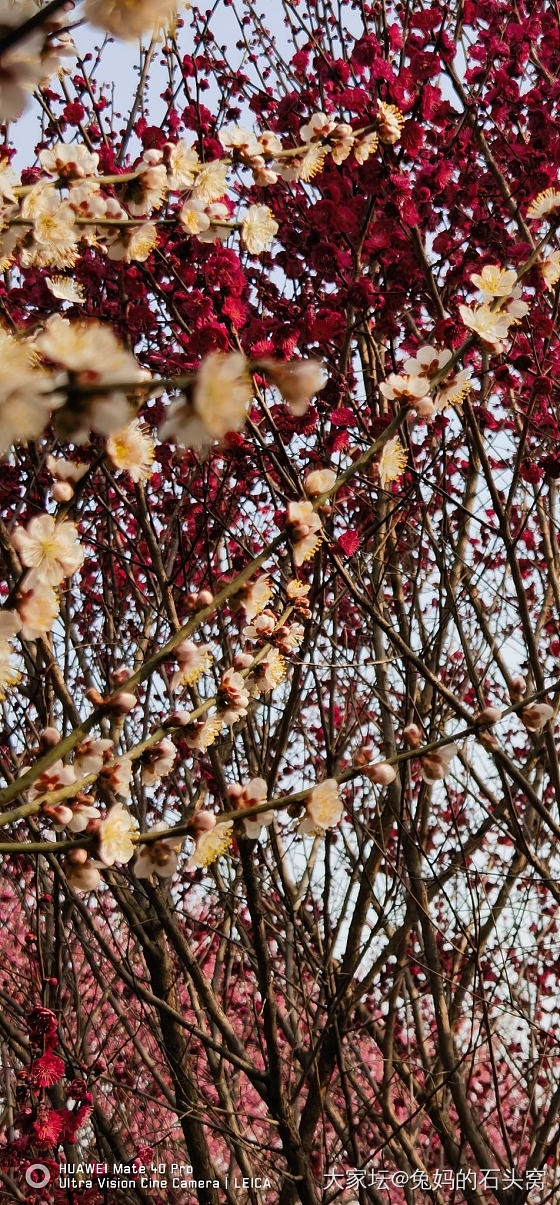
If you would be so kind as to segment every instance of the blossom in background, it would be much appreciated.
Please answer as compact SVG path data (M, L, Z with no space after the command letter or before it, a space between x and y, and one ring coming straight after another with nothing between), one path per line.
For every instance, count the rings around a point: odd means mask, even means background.
M551 252L541 261L539 265L547 288L551 288L557 283L560 278L560 251L556 250Z
M76 143L71 144L57 143L39 152L39 160L42 170L52 176L56 176L65 181L78 179L97 174L100 156L95 152L91 152L85 145Z
M131 758L127 756L122 756L108 763L103 766L102 775L104 780L115 794L124 798L129 794L133 771L133 766Z
M342 816L342 802L339 795L337 781L333 779L328 779L314 787L305 801L305 814L298 826L298 832L305 835L324 835L325 831L339 823Z
M199 868L205 868L216 860L230 845L233 834L233 821L217 823L216 818L212 813L200 811L194 818L192 826L195 847L186 864L186 869L191 870Z
M226 788L233 807L240 809L245 809L264 804L267 798L267 785L264 779L259 777L251 780L246 785L233 784ZM242 819L241 823L245 837L258 840L263 826L267 827L272 823L274 816L274 810L266 810L254 816Z
M550 187L538 194L531 203L527 211L527 216L528 220L540 221L546 217L554 216L560 212L560 191L554 188Z
M59 585L64 578L76 572L82 564L85 556L83 548L79 541L76 524L70 521L57 522L52 515L44 514L33 518L26 527L17 527L12 534L12 542L20 557L22 564L30 570L24 581L24 588L32 587L39 582L53 587Z
M4 456L13 444L23 443L40 436L48 423L52 412L64 403L64 395L55 392L56 379L52 373L38 369L31 344L23 341L4 330L0 330L0 456Z
M459 310L463 324L470 329L497 355L504 350L503 342L507 337L512 320L503 310L493 310L488 306L484 305L476 307L471 307L461 304Z
M55 589L44 582L40 581L33 584L30 589L25 589L25 583L18 598L17 609L21 624L21 635L26 640L34 640L51 631L58 616L60 608L58 598Z
M14 665L12 660L13 652L13 648L9 641L0 638L0 701L4 700L8 691L12 689L21 680L21 674Z
M107 441L107 452L114 466L119 469L126 471L134 482L146 480L151 476L151 466L154 458L155 444L146 426L139 421L135 419L120 431L115 432Z
M310 497L314 497L331 490L336 481L336 474L331 468L311 471L306 478L304 484L306 494Z
M81 286L74 281L72 277L56 276L45 278L45 283L54 297L72 304L77 304L81 305L85 303L85 294Z
M244 248L252 255L257 255L267 248L272 242L278 230L278 224L275 220L268 206L264 205L252 205L244 216L241 225L241 241Z
M211 648L210 644L196 645L192 640L185 640L175 648L174 653L179 663L179 667L172 676L170 689L175 690L179 686L193 685L208 669L212 660Z
M136 857L132 870L135 877L139 878L151 879L154 874L161 878L171 878L177 869L178 858L183 842L183 838L166 838L162 836L162 838L148 843L143 843L137 846ZM154 828L151 833L158 832Z
M114 741L108 738L98 738L88 737L76 746L73 764L77 777L99 773L105 762L106 755L114 748Z
M160 779L167 776L172 770L176 756L176 749L173 741L168 738L163 739L146 751L142 759L142 780L145 785L150 786Z
M99 856L104 865L124 864L131 860L134 853L134 844L131 838L134 831L134 821L129 811L124 805L117 803L111 807L105 819L100 823L99 832Z
M323 537L323 533L321 521L311 502L291 502L288 506L286 524L288 535L292 545L295 566L300 566L307 560L311 558L317 549Z
M554 710L549 704L543 703L534 703L528 705L521 710L520 715L520 719L527 730L531 732L540 732L544 727L554 716Z
M144 33L153 32L156 28L169 25L176 18L180 0L86 0L85 17L92 24L119 38L131 40Z
M74 485L88 472L89 464L82 464L63 458L57 458L49 454L46 459L46 467L56 481L51 491L54 500L60 502L70 501L74 494Z
M378 99L377 103L378 107L377 122L378 132L379 138L383 143L391 145L395 143L399 140L405 120L404 116L396 106L388 104Z
M222 677L217 694L217 710L221 723L230 727L241 718L247 715L249 700L249 695L246 689L243 677L233 669L228 669Z
M458 751L458 746L455 744L449 744L433 751L420 757L420 770L423 781L430 785L445 778L449 770L450 764Z
M406 469L407 461L407 453L398 436L395 436L385 444L378 464L379 480L383 489L387 489L388 485L400 479Z
M517 273L513 270L506 270L496 264L484 265L481 274L476 273L471 275L472 282L482 293L486 301L498 297L506 297L511 294L517 282Z
M283 361L275 361L267 358L257 361L255 366L263 370L280 392L293 417L301 417L306 413L312 397L326 386L327 376L325 366L321 361L310 359Z
M71 39L65 40L65 35L56 38L56 26L65 20L66 14L62 12L52 16L46 29L40 26L16 41L14 45L2 54L0 78L0 119L2 123L13 121L23 113L29 95L40 83L45 84L49 78L61 66L59 56L76 52ZM23 24L37 13L36 0L18 0L17 4L8 0L2 0L0 7L0 28L6 32Z
M245 612L246 617L249 622L253 621L264 609L266 605L273 593L269 576L266 574L262 574L253 582L246 586L240 594L240 600Z

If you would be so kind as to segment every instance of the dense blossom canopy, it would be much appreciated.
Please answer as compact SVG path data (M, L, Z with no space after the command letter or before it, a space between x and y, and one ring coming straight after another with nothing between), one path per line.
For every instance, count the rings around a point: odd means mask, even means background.
M248 0L219 0L212 8L146 0L0 1L0 592L0 794L2 881L0 1176L9 1201L267 1205L551 1202L558 1191L558 861L560 769L555 737L560 699L558 308L560 297L560 30L557 6L540 0L413 3L289 0L263 14ZM74 1187L59 1182L58 1163L129 1166L133 1187L78 1172ZM24 1178L30 1164L46 1165L51 1181L37 1189ZM187 1184L173 1183L172 1163L192 1168Z

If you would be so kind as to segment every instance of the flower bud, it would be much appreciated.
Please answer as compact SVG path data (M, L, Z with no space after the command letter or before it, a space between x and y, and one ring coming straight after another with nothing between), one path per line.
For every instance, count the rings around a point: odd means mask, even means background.
M502 711L495 707L489 706L481 710L474 718L474 723L478 726L482 726L492 725L498 722L502 716Z
M524 677L520 675L516 675L511 681L509 689L509 693L511 702L514 703L520 702L526 692L526 681Z
M39 735L40 746L42 751L55 747L61 740L61 735L55 726L49 726L42 730Z
M184 710L176 710L162 720L162 728L177 727L187 727L191 722L191 712Z
M375 784L384 786L388 785L394 781L397 773L395 767L385 762L379 762L365 768L364 772L369 781Z
M130 671L126 666L122 666L115 670L111 676L112 684L116 687L122 686L129 678L131 676Z
M97 889L101 882L101 876L99 870L90 863L86 865L69 866L66 872L67 881L74 890L80 892L86 892Z
M403 737L410 748L417 748L422 744L423 736L421 729L417 724L411 723L404 728L403 733Z
M426 396L419 399L414 403L414 408L419 418L430 418L434 413L436 408L434 403L431 398Z
M130 692L119 691L113 695L106 701L108 709L114 714L119 715L126 715L136 706L137 702L135 695Z
M51 494L54 501L61 503L70 501L74 495L74 490L69 481L58 481L53 486L51 490Z
M201 810L194 815L190 822L190 828L192 832L199 833L209 831L215 827L217 822L215 815L209 811Z
M68 851L67 855L68 861L75 865L83 865L87 862L88 856L88 851L81 847L79 847Z

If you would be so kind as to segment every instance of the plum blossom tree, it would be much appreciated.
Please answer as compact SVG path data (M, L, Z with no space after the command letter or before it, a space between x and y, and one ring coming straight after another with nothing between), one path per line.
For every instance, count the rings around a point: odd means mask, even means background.
M234 1205L525 1204L557 1200L560 1121L558 1030L560 598L558 400L560 20L547 0L433 0L429 2L286 0L263 15L250 0L201 7L148 0L22 1L0 3L0 345L1 769L0 1178L4 1201ZM110 65L115 49L135 66L115 91Z

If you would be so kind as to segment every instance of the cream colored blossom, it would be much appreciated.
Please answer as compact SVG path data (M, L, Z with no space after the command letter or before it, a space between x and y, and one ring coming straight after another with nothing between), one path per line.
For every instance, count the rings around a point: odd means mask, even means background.
M392 483L400 479L405 470L407 462L407 455L406 451L397 435L387 442L384 447L379 462L378 467L380 484L384 490Z
M176 756L176 748L172 740L168 738L163 738L143 754L142 780L145 785L150 786L160 779L167 776L172 770Z
M183 205L179 213L179 219L188 234L192 236L197 236L210 228L210 218L206 211L206 207L204 201L188 199Z
M100 825L99 857L105 866L111 866L115 864L124 864L130 861L134 853L134 844L131 838L134 831L134 821L129 811L123 804L117 803L111 807L105 819Z
M347 159L352 151L355 139L354 131L350 125L346 123L336 123L330 139L332 158L335 164L339 165Z
M424 376L410 376L406 374L399 374L391 373L385 382L380 383L379 390L387 400L396 400L416 406L418 400L426 396L430 390L429 380Z
M52 630L59 613L59 601L55 589L44 582L38 582L30 589L24 589L18 601L17 607L21 625L21 636L27 640L35 640Z
M109 326L93 320L74 322L57 314L51 317L35 341L36 348L44 357L76 375L76 384L84 383L89 391L82 397L77 396L66 404L58 418L59 427L66 437L76 443L84 443L92 431L105 437L123 428L132 417L128 395L133 389L134 382L141 382L149 378L149 373L139 367L132 354L122 347ZM115 389L103 388L99 394L91 393L92 385L106 386L114 385ZM120 392L118 387L122 383L128 387Z
M532 220L541 221L543 218L555 215L560 211L560 191L554 188L550 187L537 195L531 203L527 211L527 216L528 220Z
M231 842L233 834L233 822L230 821L216 824L213 828L197 833L195 839L195 847L186 864L186 869L191 870L199 868L206 868L225 852Z
M327 382L327 373L323 362L313 359L282 361L265 358L256 362L256 366L263 369L267 376L280 391L293 416L300 417L306 413L312 397L323 389Z
M145 262L149 257L158 244L158 233L157 226L152 222L146 222L139 226L133 226L129 229L124 229L119 232L115 240L108 245L107 254L109 259L127 263L138 262Z
M186 743L189 747L197 750L203 752L214 743L222 728L222 720L220 716L216 715L212 715L204 720L196 721L186 725L182 734Z
M18 39L13 46L2 54L2 70L0 74L0 121L4 123L17 119L23 111L29 95L50 73L43 59L46 43L45 33L39 27L26 37ZM0 0L0 30L7 32L15 27L22 26L30 18L36 16L37 10L34 0L18 0L17 4L9 0ZM55 66L55 58L53 53L52 64L53 71Z
M202 166L197 173L192 194L193 199L199 200L205 204L219 200L225 193L227 184L228 164L223 160L215 160Z
M252 395L252 387L245 357L239 353L222 354L213 352L203 360L198 372L193 392L193 407L213 439L221 439L229 430L239 430L247 415Z
M68 521L57 523L52 515L45 514L34 517L28 524L27 528L17 527L12 534L12 542L18 553L22 562L30 570L23 584L27 587L40 582L55 587L80 568L84 559L84 551L79 541L77 528L74 522Z
M20 185L21 181L20 175L12 167L8 159L4 158L0 158L0 197L2 201L16 202L16 194L14 190Z
M395 143L399 140L404 124L404 116L397 107L378 100L378 116L377 120L378 124L378 132L380 140L385 143L390 145Z
M150 478L152 471L151 466L154 458L155 444L146 427L139 420L135 419L120 431L110 436L107 442L107 452L113 464L116 468L127 472L134 482L139 482Z
M244 217L241 226L241 241L244 248L252 255L257 255L267 248L272 242L278 230L278 225L267 205L251 205Z
M223 674L217 694L217 707L218 715L222 723L230 727L241 718L247 715L249 703L249 695L246 689L244 680L240 673L231 668Z
M122 756L104 765L102 773L103 779L110 787L114 793L124 798L129 795L133 772L133 766L131 758L127 756Z
M310 497L315 497L330 490L334 486L336 479L336 474L331 468L311 471L306 478L304 484L306 494Z
M173 675L171 681L171 689L176 690L178 686L186 686L195 684L203 673L207 672L212 660L210 644L196 644L190 640L184 640L175 648L175 655L179 663L179 668Z
M168 144L164 151L164 160L166 164L168 176L168 187L170 191L180 191L188 189L193 185L200 162L198 152L194 146L190 146L185 140L179 140L175 145Z
M90 152L84 144L68 144L58 143L47 149L42 150L39 154L39 161L44 172L50 175L58 177L66 181L78 179L97 174L99 161L99 155L95 152Z
M540 262L539 266L547 288L551 288L557 283L560 278L560 251L556 250L549 253L547 257Z
M8 691L12 689L20 680L21 674L14 665L12 660L13 652L12 645L6 640L0 638L0 701L4 700Z
M52 373L38 369L31 345L0 329L0 456L4 456L12 444L22 443L40 436L48 423L52 411L63 404L65 397L54 392L56 382Z
M249 161L261 155L262 147L255 134L236 124L232 124L221 130L218 135L219 141L224 149L238 155L243 161Z
M422 778L426 783L431 785L444 779L448 773L451 762L458 752L458 746L455 744L449 744L433 751L432 753L423 755L420 759L420 769Z
M295 566L299 566L312 557L323 537L323 533L321 521L318 515L314 510L311 502L298 503L292 502L288 505L287 518L287 529L292 546Z
M377 148L379 141L379 137L376 132L372 132L362 137L355 142L353 149L355 159L360 165L364 163Z
M0 612L0 641L6 642L20 631L21 626L21 622L17 612L3 608Z
M166 195L168 188L167 171L165 165L160 162L152 162L150 157L161 156L161 152L146 151L137 169L137 173L134 178L127 183L123 195L123 201L132 217L141 217L160 207Z
M273 593L269 576L266 574L262 574L255 581L250 583L243 591L240 595L241 602L244 609L247 620L251 622L262 612Z
M246 683L253 695L259 696L275 689L286 678L286 661L278 649L274 648L269 651L264 659L256 664L246 679Z
M442 381L440 386L434 396L434 402L436 410L441 411L447 407L452 405L459 406L472 388L471 379L471 374L469 369L464 369L457 372L453 373Z
M309 122L300 128L300 137L303 142L311 142L326 139L334 128L336 124L335 120L329 117L323 111L317 111L312 116Z
M47 277L45 282L50 291L55 298L66 301L72 304L77 304L81 305L85 303L85 295L82 287L74 281L71 277L56 276L51 278Z
M305 802L305 814L298 827L298 832L308 835L324 835L325 831L339 823L342 816L343 807L338 791L338 782L334 779L328 779L314 787Z
M75 892L88 892L97 889L101 883L101 875L98 867L90 860L85 862L84 864L68 865L65 869L68 884Z
M267 799L267 784L261 777L253 779L245 785L232 784L228 789L228 794L233 806L241 810L263 805ZM245 837L255 840L259 838L263 826L269 826L274 818L274 810L266 810L254 816L242 819L241 823Z
M460 304L459 309L463 324L470 329L497 354L504 350L503 341L507 336L512 320L508 315L501 310L493 310L485 305L473 308Z
M93 25L101 28L116 37L131 40L144 33L154 32L158 28L169 24L177 17L178 0L86 0L85 12L86 19Z
M161 878L170 878L176 871L178 860L178 855L182 846L182 838L166 838L162 835L162 839L144 844L140 844L137 848L137 856L132 869L133 873L136 878L150 879L154 874ZM152 829L151 833L157 832L157 829Z
M510 295L516 284L517 276L516 271L503 269L498 264L485 265L480 274L471 274L471 280L482 293L485 299L489 300L496 297L505 297Z
M425 345L418 349L415 356L406 360L403 366L403 373L408 376L421 379L425 378L429 381L432 377L442 370L452 357L452 353L450 349L445 348L439 351L431 345Z
M316 145L310 145L301 159L299 165L298 173L294 178L299 178L305 182L310 180L322 170L328 153L328 146L318 144ZM278 174L289 180L289 167L287 164L283 171L278 167ZM295 171L296 166L295 159L292 163Z

